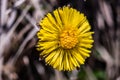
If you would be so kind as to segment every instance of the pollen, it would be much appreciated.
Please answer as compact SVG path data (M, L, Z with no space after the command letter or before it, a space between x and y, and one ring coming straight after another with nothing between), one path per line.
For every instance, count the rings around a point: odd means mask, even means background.
M75 46L78 42L78 38L76 32L76 30L72 29L65 29L65 31L64 29L60 35L60 44L62 48L66 49L70 49L75 47Z

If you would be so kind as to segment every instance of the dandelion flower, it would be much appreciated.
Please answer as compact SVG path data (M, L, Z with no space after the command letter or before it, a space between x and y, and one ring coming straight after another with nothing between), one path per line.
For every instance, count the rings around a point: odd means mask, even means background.
M91 55L89 54L91 51L93 41L94 43L92 36L93 32L90 31L91 28L87 19L84 15L75 9L65 6L63 8L59 8L55 10L51 13L49 13L41 20L39 24L41 27L40 31L38 31L37 35L39 40L37 44L37 50L41 51L40 56L44 59L46 63L56 69L66 71L70 71L75 69L81 65L85 63L85 59Z

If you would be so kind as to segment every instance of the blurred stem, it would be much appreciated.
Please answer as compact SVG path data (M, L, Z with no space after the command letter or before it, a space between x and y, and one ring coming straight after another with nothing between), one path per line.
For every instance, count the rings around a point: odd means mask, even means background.
M62 79L66 80L64 76L63 78L63 75L60 71L56 70L55 71L55 80L61 80Z
M89 66L85 67L84 69L89 79L90 80L97 80L97 79Z

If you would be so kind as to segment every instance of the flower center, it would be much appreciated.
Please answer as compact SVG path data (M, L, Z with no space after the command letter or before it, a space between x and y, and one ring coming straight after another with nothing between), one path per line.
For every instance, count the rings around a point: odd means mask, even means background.
M65 49L70 49L74 47L75 47L75 46L78 42L77 33L76 35L76 30L72 29L65 29L65 31L64 29L60 35L60 45Z

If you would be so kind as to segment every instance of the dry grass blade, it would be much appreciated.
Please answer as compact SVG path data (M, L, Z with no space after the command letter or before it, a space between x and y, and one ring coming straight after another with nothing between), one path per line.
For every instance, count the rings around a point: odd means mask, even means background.
M25 17L31 24L37 31L41 28L37 28L39 27L36 25L38 23L31 17L30 16L28 13Z
M17 60L21 54L25 47L28 41L32 39L36 33L38 31L34 28L28 35L22 43L19 48L17 52L14 57L13 59L12 57L12 60L13 64L17 62Z
M3 26L6 22L7 17L6 13L7 7L7 2L9 1L5 0L1 0L1 10L0 14L1 18L1 26Z
M14 11L12 11L10 17L8 19L7 27L10 28L14 22L16 17L17 17L17 13L14 9Z
M17 7L24 3L26 0L17 0L14 5L14 7Z
M111 9L110 4L109 4L104 1L100 0L99 2L100 4L100 8L102 13L105 20L109 26L109 27L113 27L114 22L113 24L112 12Z
M111 66L114 62L113 57L112 59L111 54L110 56L108 52L103 46L100 46L96 47L96 49L99 53L101 57L102 57L105 62L108 62L106 63L110 65L111 63Z
M31 6L32 5L27 5L27 6L23 11L21 15L17 20L16 23L12 26L12 30L11 28L9 32L7 33L9 34L1 34L3 35L1 44L0 51L1 51L0 54L2 54L4 50L6 45L10 45L11 36L12 36L15 30L24 17ZM5 36L7 37L4 37Z

